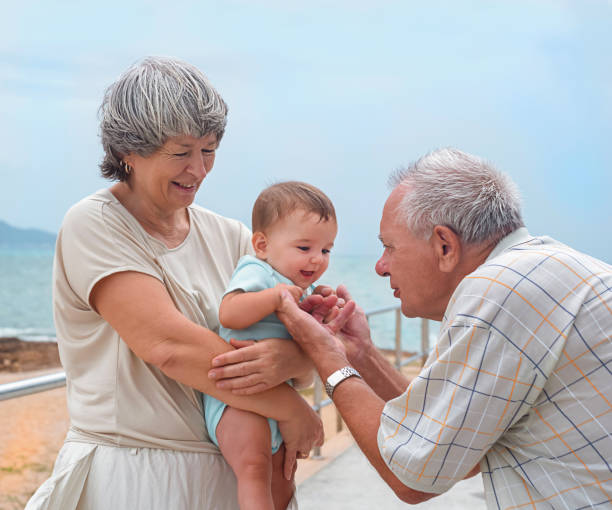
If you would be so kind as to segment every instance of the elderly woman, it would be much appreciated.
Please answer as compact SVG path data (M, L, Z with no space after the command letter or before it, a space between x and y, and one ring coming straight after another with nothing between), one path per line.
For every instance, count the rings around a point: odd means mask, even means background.
M236 407L278 420L286 446L284 466L290 475L296 455L303 455L322 438L321 422L295 390L284 384L254 395L240 396L216 387L208 377L212 358L233 348L217 336L219 302L238 259L250 250L250 231L241 223L193 205L195 194L211 169L226 124L227 104L194 66L172 59L148 58L129 69L107 91L101 109L101 136L105 153L101 174L117 183L80 201L68 211L58 236L53 277L55 321L61 358L67 375L67 395L71 426L50 478L34 495L26 508L68 509L238 509L235 476L206 434L199 391L212 395ZM273 341L272 346L284 362L265 376L268 387L301 375L312 367L294 342ZM292 480L286 492L287 505L295 507ZM275 456L274 464L283 466L283 458Z

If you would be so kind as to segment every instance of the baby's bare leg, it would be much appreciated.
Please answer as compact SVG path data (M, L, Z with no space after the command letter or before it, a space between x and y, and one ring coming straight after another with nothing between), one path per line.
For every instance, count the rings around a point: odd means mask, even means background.
M267 420L262 416L227 406L217 427L216 434L221 452L235 473L238 483L238 498L241 510L274 510L274 504L272 496L272 461L270 435L270 430Z

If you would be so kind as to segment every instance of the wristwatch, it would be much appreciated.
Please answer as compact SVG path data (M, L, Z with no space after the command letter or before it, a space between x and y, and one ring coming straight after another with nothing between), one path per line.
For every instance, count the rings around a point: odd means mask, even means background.
M331 399L335 389L341 382L350 377L355 376L361 378L361 376L357 370L350 366L346 366L338 370L337 370L330 375L325 383L325 389L327 394Z

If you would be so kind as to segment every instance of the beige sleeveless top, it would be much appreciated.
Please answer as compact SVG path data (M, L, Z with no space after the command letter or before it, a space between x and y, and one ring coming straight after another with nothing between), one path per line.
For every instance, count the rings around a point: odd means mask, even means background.
M135 271L147 274L163 282L177 307L191 321L217 332L219 325L217 313L221 298L239 257L251 251L250 232L242 223L218 215L196 205L189 206L190 230L182 244L172 249L150 236L108 190L101 190L76 204L67 213L57 239L53 275L54 316L61 360L67 375L67 398L72 427L68 439L120 446L162 448L184 451L219 452L206 435L199 392L166 377L159 369L146 363L132 353L116 332L89 304L90 292L98 281L114 273L125 271Z

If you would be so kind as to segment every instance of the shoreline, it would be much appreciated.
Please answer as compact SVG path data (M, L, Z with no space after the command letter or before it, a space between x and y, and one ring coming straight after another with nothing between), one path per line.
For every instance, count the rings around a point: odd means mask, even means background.
M23 372L51 368L60 368L61 366L58 350L58 344L54 341L28 341L22 340L16 337L4 337L0 339L0 373L5 372Z

